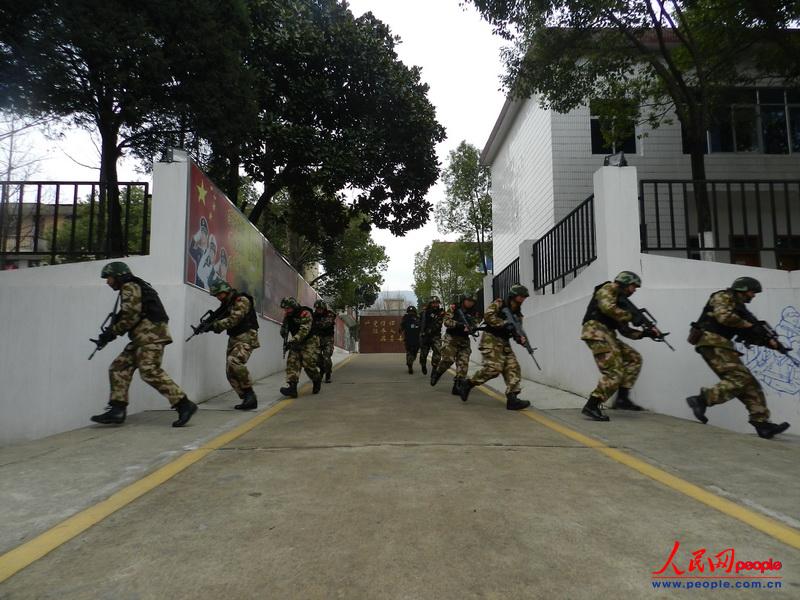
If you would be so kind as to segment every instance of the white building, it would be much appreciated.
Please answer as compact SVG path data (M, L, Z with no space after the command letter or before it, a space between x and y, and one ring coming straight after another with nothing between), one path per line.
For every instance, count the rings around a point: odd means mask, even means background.
M491 167L493 204L494 272L498 273L518 257L519 247L524 240L538 239L592 193L592 175L603 163L604 156L610 153L602 144L588 106L564 114L541 108L537 99L506 102L481 155L482 163ZM731 123L708 133L709 154L705 157L707 179L800 180L800 92L774 89L744 90L751 101L731 107ZM652 130L639 127L624 149L629 165L637 167L639 179L691 179L689 155L683 152L680 123L675 123ZM786 230L761 235L761 246L776 247L786 242ZM775 257L766 257L754 264L749 255L743 258L731 255L718 260L775 267ZM735 239L730 238L736 231L724 231L719 246L733 245L751 238L746 230ZM792 241L800 232L800 213L789 235ZM800 183L785 195L796 204ZM720 227L727 222L727 212L720 214ZM783 205L783 192L778 189L779 211ZM787 216L778 214L778 230ZM678 209L677 220L682 222L682 213ZM735 204L737 191L735 187L732 197Z

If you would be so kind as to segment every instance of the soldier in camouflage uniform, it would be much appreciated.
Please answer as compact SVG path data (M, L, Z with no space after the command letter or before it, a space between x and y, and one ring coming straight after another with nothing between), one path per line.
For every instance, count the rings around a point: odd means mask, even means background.
M507 410L520 410L529 407L531 402L518 399L518 394L521 390L521 369L509 341L514 335L513 328L502 315L503 309L508 308L522 321L521 306L529 295L528 288L519 284L513 284L506 299L497 299L489 305L484 315L485 329L478 347L483 357L483 363L481 369L471 377L462 380L459 391L462 400L466 401L472 388L502 374L506 386ZM521 344L525 344L525 339L515 340Z
M317 300L314 304L313 320L312 327L312 334L318 338L320 351L320 369L322 374L324 374L326 383L331 383L332 361L332 357L334 346L334 332L336 317L336 313L328 309L327 304L322 300Z
M416 307L412 306L408 306L406 313L401 320L400 325L399 332L403 334L405 348L406 350L406 362L409 375L413 373L413 364L416 359L419 348L420 335L419 334L419 319Z
M638 378L642 365L641 355L618 338L617 331L625 337L635 340L645 337L657 337L662 334L656 328L646 331L633 329L630 325L635 316L619 306L620 296L629 297L641 286L641 277L630 271L621 271L612 282L608 281L596 286L583 320L581 339L587 344L600 371L601 378L582 410L583 414L597 421L609 421L609 417L602 412L601 407L616 391L617 397L613 408L636 411L644 410L630 400L630 391Z
M703 423L709 421L705 414L708 407L724 403L737 396L749 412L749 421L755 428L760 437L769 439L789 428L789 423L774 424L769 421L770 413L767 407L765 396L760 384L740 359L741 354L735 349L732 338L736 336L748 342L779 349L776 340L752 340L748 337L758 325L755 316L744 306L763 290L759 281L749 277L742 277L735 280L729 289L718 291L711 295L697 322L692 324L695 349L721 381L712 388L701 388L699 395L687 397L687 401L696 418Z
M298 395L297 386L301 369L303 369L312 381L314 394L320 393L322 380L319 368L319 339L312 334L313 312L311 308L303 306L293 297L286 297L281 300L281 306L284 310L285 316L283 326L292 337L288 344L288 351L286 371L287 379L287 386L279 389L281 394L294 398Z
M441 303L439 297L433 296L423 310L420 316L420 361L422 373L427 375L427 361L428 353L431 352L431 361L432 369L436 370L440 361L441 355L441 330L443 323L444 313L441 307Z
M110 401L105 413L92 416L91 421L103 424L120 424L125 421L128 402L128 391L133 375L137 368L143 381L153 387L168 400L171 406L178 414L178 419L172 423L173 427L183 427L197 410L197 405L190 401L182 390L161 367L165 345L172 343L168 327L168 317L157 293L148 283L133 275L125 262L112 262L102 267L101 276L111 288L119 292L120 310L113 315L111 327L101 333L97 341L99 348L127 332L130 341L109 367L110 390Z
M246 365L253 351L260 347L258 336L259 325L252 296L233 289L226 281L218 279L211 284L209 293L220 301L221 306L214 314L214 319L195 329L197 333L212 331L217 334L227 330L229 338L226 353L226 376L233 389L243 402L233 407L238 410L252 410L257 408L257 398L253 389L253 383Z
M456 367L456 374L451 392L454 395L459 395L461 382L467 375L471 350L470 336L480 322L480 316L475 310L476 301L474 295L462 295L457 297L455 302L445 314L443 323L446 330L446 334L440 361L438 367L432 370L431 379L431 385L435 386L440 378L455 361Z

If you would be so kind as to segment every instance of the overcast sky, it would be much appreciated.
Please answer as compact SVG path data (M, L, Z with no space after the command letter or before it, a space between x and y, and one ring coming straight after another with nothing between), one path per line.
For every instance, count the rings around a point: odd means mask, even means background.
M438 146L439 160L444 167L448 154L464 139L482 149L505 99L499 89L499 79L502 69L500 50L503 44L471 6L465 9L459 6L459 0L350 0L350 7L356 17L370 10L403 40L396 50L404 63L421 67L423 80L430 86L429 98L436 107L438 120L446 129L447 139ZM37 135L37 154L46 160L39 164L36 176L49 180L95 180L99 171L79 166L75 161L89 165L99 165L99 154L88 132L72 131L62 140L56 142ZM389 267L385 274L384 290L411 290L414 255L435 239L447 239L438 233L431 213L431 219L425 227L397 239L386 231L373 231L373 238L385 247L390 257ZM136 173L135 161L122 160L119 166L120 180L142 181L148 178ZM437 185L429 191L428 199L434 205L444 197L443 185Z

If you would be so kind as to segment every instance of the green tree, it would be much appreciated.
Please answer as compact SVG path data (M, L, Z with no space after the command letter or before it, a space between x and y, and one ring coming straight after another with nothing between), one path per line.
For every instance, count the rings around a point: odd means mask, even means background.
M542 105L564 113L595 99L605 100L598 106L607 141L614 141L632 117L656 128L674 112L683 127L684 139L690 151L693 179L706 179L704 159L707 129L712 124L718 107L730 102L727 93L732 88L756 84L771 76L787 76L796 71L800 46L787 27L800 16L800 4L778 1L728 0L630 0L626 2L595 0L540 2L536 0L469 0L498 31L513 43L505 52L507 71L504 82L513 98L539 97ZM696 187L699 230L710 231L710 212L703 186Z
M258 124L245 139L240 152L245 171L265 187L248 217L256 225L278 193L288 189L293 213L303 215L304 222L330 219L333 200L368 216L373 225L399 235L424 225L431 207L424 195L436 181L439 169L434 145L444 138L444 130L437 121L418 68L408 68L398 59L394 47L398 40L384 24L369 13L355 19L345 2L334 0L249 0L253 36L245 61L253 76L258 110ZM336 226L343 232L350 221L342 209L334 214ZM339 194L345 189L352 195L346 199Z
M458 294L476 290L482 287L483 277L479 269L479 255L476 244L461 242L446 242L434 241L430 246L426 246L423 250L415 255L413 291L421 302L433 295L439 296L443 303L448 303Z
M241 51L246 41L247 20L243 0L198 0L189 4L175 0L144 0L134 3L117 0L34 0L20 3L5 3L0 10L0 77L3 87L0 101L28 115L53 115L100 134L100 223L107 217L111 250L121 254L124 246L116 164L128 148L154 148L173 135L181 137L192 120L207 123L212 115L221 116L232 104L225 99L237 97L224 87L231 73L240 73Z
M438 231L443 234L456 233L461 234L463 241L470 241L476 244L480 259L479 264L485 276L488 272L486 257L492 240L492 203L490 194L491 180L490 168L480 165L480 154L477 147L462 141L456 149L450 152L448 164L443 173L443 178L446 188L446 199L435 206L435 215Z

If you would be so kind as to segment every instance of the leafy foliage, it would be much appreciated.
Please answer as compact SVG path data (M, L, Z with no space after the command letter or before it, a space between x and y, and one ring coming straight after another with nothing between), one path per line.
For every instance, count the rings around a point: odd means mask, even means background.
M430 246L426 246L423 250L415 255L413 291L422 303L433 294L439 296L445 304L458 294L476 290L482 287L483 276L478 267L479 255L475 244L460 242L446 242L434 241Z

